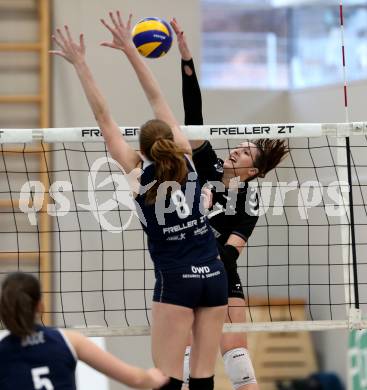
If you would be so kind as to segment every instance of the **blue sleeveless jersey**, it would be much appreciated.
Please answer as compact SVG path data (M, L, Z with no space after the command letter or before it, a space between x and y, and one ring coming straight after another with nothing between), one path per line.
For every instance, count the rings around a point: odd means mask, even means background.
M202 264L218 256L216 241L206 217L200 210L201 188L195 171L189 160L187 160L188 171L188 179L184 185L176 185L167 196L157 196L156 204L147 204L143 188L155 180L155 164L146 160L143 165L143 172L141 178L141 186L143 193L138 195L136 199L145 218L142 225L148 237L148 248L156 270L169 270L192 265Z
M76 390L75 373L77 358L73 349L60 330L45 327L37 326L34 334L23 340L16 336L11 334L6 335L0 342L0 390Z

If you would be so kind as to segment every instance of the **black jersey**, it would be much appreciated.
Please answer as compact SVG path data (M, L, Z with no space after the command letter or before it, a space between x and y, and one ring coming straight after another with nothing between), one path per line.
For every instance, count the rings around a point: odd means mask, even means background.
M23 340L16 336L11 334L6 334L0 342L0 390L32 390L36 389L49 390L76 390L75 377L75 373L77 357L73 348L61 330L38 326L34 334L28 337Z
M147 234L149 252L157 270L170 270L191 265L199 265L219 256L214 235L209 225L207 218L200 210L201 190L197 175L190 161L187 158L188 174L188 180L177 189L172 190L169 194L161 198L157 195L156 204L146 204L145 194L138 195L136 199L140 206L146 222L141 224ZM145 186L155 180L155 164L146 160L143 165L143 173L141 177L141 187Z
M259 203L256 189L251 187L244 183L244 187L236 191L225 189L222 183L223 171L223 161L218 158L210 143L207 140L202 146L193 152L193 160L199 177L199 181L202 186L206 183L219 184L212 189L213 195L213 206L208 216L212 228L216 237L221 244L225 244L231 234L237 235L246 241L248 240L258 220L258 213Z
M214 206L209 215L209 222L215 233L216 237L221 244L225 244L231 234L235 234L247 241L251 234L258 220L258 197L256 191L245 183L245 186L237 192L232 192L222 188L225 191L212 190L213 194L213 204ZM187 61L181 60L183 103L184 101L185 121L186 125L203 125L201 93L194 66L193 59ZM223 175L223 161L218 158L210 143L206 141L200 148L193 151L193 160L199 177L199 181L202 186L208 182L214 182L221 183ZM187 75L183 68L187 65L191 70L191 76Z

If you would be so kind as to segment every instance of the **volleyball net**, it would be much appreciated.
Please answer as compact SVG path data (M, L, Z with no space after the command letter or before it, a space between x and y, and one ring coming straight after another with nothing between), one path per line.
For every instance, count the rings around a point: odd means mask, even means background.
M0 129L0 282L8 273L20 270L40 276L47 305L44 319L60 327L84 328L88 335L115 335L148 334L154 282L153 265L147 249L147 240L140 225L128 181L108 154L99 128L88 127L56 129ZM260 202L259 221L238 261L238 270L246 298L245 307L248 323L225 325L225 331L273 331L314 330L367 327L360 314L366 305L367 253L367 122L335 124L293 124L196 126L182 127L190 139L209 139L220 158L226 158L230 150L242 141L261 138L288 138L291 153L278 167L264 178L249 183L257 189ZM120 128L137 150L138 127Z

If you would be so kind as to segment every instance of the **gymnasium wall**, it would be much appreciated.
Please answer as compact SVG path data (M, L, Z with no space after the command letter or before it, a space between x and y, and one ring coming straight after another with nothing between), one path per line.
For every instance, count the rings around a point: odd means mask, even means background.
M342 85L332 85L323 87L297 90L295 90L288 94L288 117L290 122L319 122L323 123L330 122L345 122L344 97ZM367 81L363 81L353 82L349 83L348 90L348 97L349 115L350 121L362 121L366 120L366 106L365 101L367 93Z
M95 0L81 0L76 2L72 0L54 1L54 25L59 27L68 22L73 33L84 32L86 37L87 57L97 80L106 96L109 102L112 113L119 124L124 125L138 125L151 118L151 111L133 71L122 53L108 48L100 47L99 43L110 38L110 34L98 20L102 17L107 19L109 10L121 10L125 18L129 12L133 12L135 21L150 15L159 15L168 19L173 16L178 17L183 25L190 26L186 31L189 41L193 43L194 56L199 57L200 39L199 35L200 17L197 11L197 0L191 0L180 2L171 2L163 0L153 1L125 1L111 0L102 2ZM54 118L55 125L85 125L95 123L70 65L55 58L54 65L55 82ZM180 59L175 46L170 54L158 61L148 61L159 80L162 88L166 96L177 115L182 115L179 103L180 93Z

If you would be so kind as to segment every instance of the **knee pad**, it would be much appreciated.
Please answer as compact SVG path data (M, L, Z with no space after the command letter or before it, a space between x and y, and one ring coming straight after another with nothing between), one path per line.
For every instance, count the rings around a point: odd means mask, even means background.
M243 348L238 348L227 351L223 356L225 370L235 390L242 386L257 383L252 363L247 349Z
M168 383L159 389L162 390L181 390L183 382L183 381L177 379L172 377L170 377L170 379Z
M183 369L183 382L187 385L189 384L190 368L190 357L191 347L189 346L187 346L185 351Z
M189 380L189 389L192 390L213 390L214 388L214 376L206 378L194 378L190 377Z

